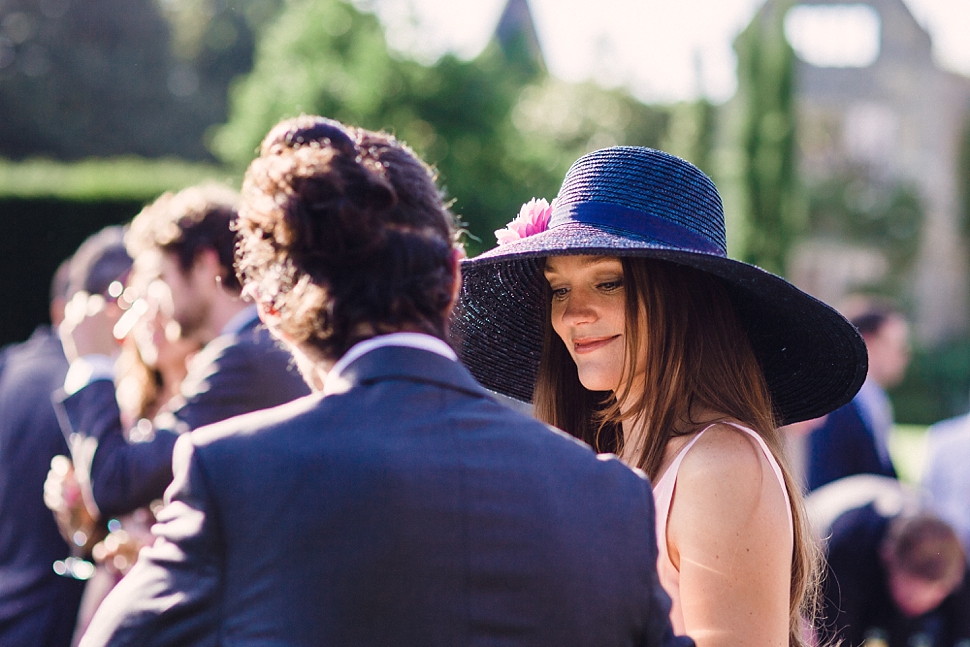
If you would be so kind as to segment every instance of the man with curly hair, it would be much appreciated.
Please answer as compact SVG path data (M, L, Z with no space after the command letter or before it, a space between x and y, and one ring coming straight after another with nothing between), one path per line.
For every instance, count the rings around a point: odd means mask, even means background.
M157 539L103 604L81 647L243 644L360 647L382 645L632 646L689 645L691 640L671 635L668 599L658 581L654 512L649 482L614 459L597 457L587 446L497 402L472 378L445 340L449 316L461 284L455 220L443 205L429 168L393 138L309 116L280 123L264 140L261 155L246 172L237 267L268 328L292 348L314 396L185 434L175 448L175 478L155 529Z

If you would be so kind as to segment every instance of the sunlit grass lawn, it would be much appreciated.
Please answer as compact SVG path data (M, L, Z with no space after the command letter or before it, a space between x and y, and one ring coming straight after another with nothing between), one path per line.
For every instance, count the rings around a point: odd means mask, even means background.
M894 464L901 480L914 484L919 484L926 457L926 426L916 425L896 425L890 437L890 453Z

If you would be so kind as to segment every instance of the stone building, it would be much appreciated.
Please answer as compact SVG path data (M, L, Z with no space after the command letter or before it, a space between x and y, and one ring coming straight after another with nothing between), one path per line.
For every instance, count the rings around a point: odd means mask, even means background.
M970 116L970 79L940 68L933 59L930 37L900 0L806 0L789 11L788 20L802 7L819 8L848 8L846 16L870 14L875 30L873 55L838 66L810 60L786 25L786 32L795 49L800 171L806 184L838 176L853 168L863 168L876 181L905 183L916 188L924 217L915 261L905 286L905 298L914 315L917 338L929 345L965 334L970 326L970 296L967 246L961 224L960 151ZM789 273L793 281L824 300L835 303L848 292L880 278L887 272L887 259L880 248L844 245L836 241L808 240L799 245L791 255ZM850 50L861 43L841 43ZM829 36L836 41L840 36L835 30Z

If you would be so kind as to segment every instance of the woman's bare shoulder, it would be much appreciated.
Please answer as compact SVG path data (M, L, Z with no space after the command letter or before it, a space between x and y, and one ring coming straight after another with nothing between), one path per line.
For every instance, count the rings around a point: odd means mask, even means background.
M759 443L748 434L728 424L717 424L707 429L685 456L678 473L675 498L690 505L674 506L700 521L707 515L727 516L725 520L745 518L760 517L769 523L780 522L788 517L788 508L783 488Z
M699 480L724 485L726 481L756 483L761 480L764 470L770 466L758 442L748 434L734 426L726 423L717 423L707 428L684 457L678 475L678 484L683 480Z

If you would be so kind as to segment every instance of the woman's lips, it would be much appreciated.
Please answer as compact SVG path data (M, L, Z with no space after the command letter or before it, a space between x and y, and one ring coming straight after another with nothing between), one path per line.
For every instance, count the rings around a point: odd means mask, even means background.
M606 337L589 338L573 339L573 346L574 350L578 355L595 351L611 343L620 337L618 335Z

